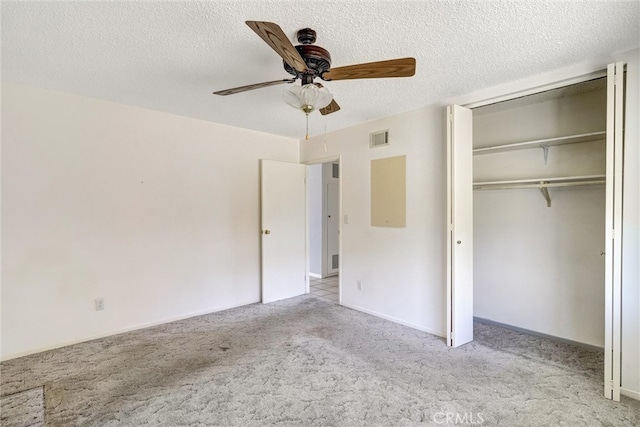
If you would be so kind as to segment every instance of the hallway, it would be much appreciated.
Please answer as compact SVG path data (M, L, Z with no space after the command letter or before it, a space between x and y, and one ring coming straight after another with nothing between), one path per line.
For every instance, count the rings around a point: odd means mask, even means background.
M321 279L312 277L310 279L310 294L318 298L331 303L338 304L339 300L339 276L337 275Z

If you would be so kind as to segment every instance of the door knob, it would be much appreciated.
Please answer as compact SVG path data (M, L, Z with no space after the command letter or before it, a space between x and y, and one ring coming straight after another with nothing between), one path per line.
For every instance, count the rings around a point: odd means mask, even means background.
M268 229L264 231L264 234L270 234L271 233L270 230L268 230Z

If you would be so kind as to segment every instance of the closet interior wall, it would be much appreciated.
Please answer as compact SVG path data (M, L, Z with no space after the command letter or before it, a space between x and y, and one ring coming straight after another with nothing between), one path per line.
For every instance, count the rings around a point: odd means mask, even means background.
M606 79L601 79L522 98L473 109L474 183L507 182L492 189L490 184L474 190L474 316L557 337L598 347L604 346L604 258L600 253L604 249L605 191L604 181L605 167ZM482 148L594 133L578 142L554 146L552 141L545 157L545 150L541 145L504 151L483 152ZM601 184L548 187L549 205L537 184L567 177L590 177L582 180ZM532 188L507 188L516 180L532 180Z

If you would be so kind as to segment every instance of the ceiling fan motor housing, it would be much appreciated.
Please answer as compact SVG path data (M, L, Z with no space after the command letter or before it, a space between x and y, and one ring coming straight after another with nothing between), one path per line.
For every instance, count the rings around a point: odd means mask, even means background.
M304 45L311 44L315 43L316 39L316 31L310 28L303 28L297 32L297 39L299 43Z
M308 69L306 72L300 72L296 70L284 61L283 62L284 68L288 73L301 79L303 85L311 83L315 77L321 77L322 74L330 69L331 59L329 52L325 49L316 45L312 45L316 39L316 31L306 28L298 31L297 38L301 44L295 47L298 52L305 62Z

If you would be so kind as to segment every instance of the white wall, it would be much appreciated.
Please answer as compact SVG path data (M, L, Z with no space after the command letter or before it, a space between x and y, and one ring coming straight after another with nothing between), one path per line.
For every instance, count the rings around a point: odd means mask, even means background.
M548 208L546 202L537 189L523 190L480 191L474 193L474 315L483 318L599 347L604 347L604 263L600 253L604 246L604 188L580 188L574 189L551 189L552 206Z
M322 277L322 208L323 164L308 165L308 178L307 182L309 222L308 221L309 233L309 239L308 243L309 251L309 272Z
M2 82L2 358L5 359L150 324L260 301L259 214L259 158L298 162L298 140L254 132L173 115ZM106 310L95 312L93 302L96 297L104 297Z
M542 101L533 96L530 104L525 104L526 100L519 99L512 102L507 101L494 106L481 107L473 110L474 119L473 138L474 148L478 148L530 140L536 140L561 136L602 131L606 130L606 83L600 80L598 86L587 84L584 90L590 91L571 94L567 94L562 90L550 91L545 94L549 99ZM554 99L549 97L559 97Z
M362 124L333 132L301 142L301 161L308 161L341 155L342 216L348 216L348 224L342 224L341 271L341 304L348 306L443 336L446 327L445 308L445 189L444 110L440 107L428 107L399 115ZM407 155L407 228L372 227L370 221L370 160L399 155ZM369 149L369 132L390 129L390 146ZM363 281L363 291L357 291L357 280Z
M550 207L537 189L474 191L474 316L604 348L604 298L605 282L604 259L600 254L604 247L605 191L603 185L596 187L570 187L549 190L552 202ZM484 114L481 109L474 110L474 147L479 147L606 130L606 90L599 90ZM604 139L594 142L565 145L550 148L546 165L541 148L474 156L474 181L483 181L605 174L605 143Z

